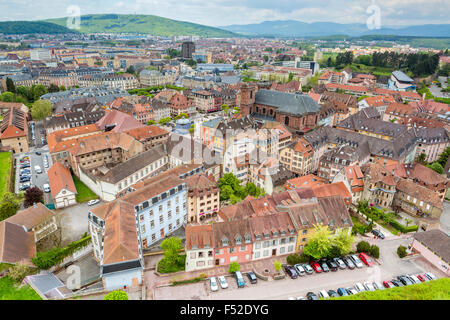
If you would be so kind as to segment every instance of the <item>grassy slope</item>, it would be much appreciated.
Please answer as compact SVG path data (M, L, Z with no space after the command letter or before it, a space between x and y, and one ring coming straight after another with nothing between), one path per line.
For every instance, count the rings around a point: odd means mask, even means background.
M82 16L81 21L81 32L86 33L140 33L164 36L187 35L193 35L213 37L232 37L236 35L231 32L217 28L186 22L179 21L151 15L126 15L104 14L102 15L90 15ZM66 25L66 18L59 18L56 19L45 20L62 26Z
M72 175L76 189L77 189L76 201L79 203L85 202L90 200L97 199L98 197L94 192L90 190L87 186L74 175Z
M43 300L29 285L25 285L20 287L17 287L12 279L8 277L0 278L0 300Z
M379 290L372 292L364 292L349 296L336 298L338 300L450 300L450 278L444 278L436 280L402 287L397 287L383 290Z
M0 200L6 192L9 192L10 179L11 171L11 165L12 157L10 152L1 152L0 155Z
M8 21L6 22L0 22L0 33L9 34L17 34L40 33L48 34L69 33L75 33L66 27L66 24L60 25L42 21Z

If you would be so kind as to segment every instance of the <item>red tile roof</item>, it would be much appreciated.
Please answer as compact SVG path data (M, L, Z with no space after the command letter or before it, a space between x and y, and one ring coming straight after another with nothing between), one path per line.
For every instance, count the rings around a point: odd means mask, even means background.
M56 161L48 171L49 184L50 186L52 197L55 198L62 189L66 189L72 192L77 193L77 191L69 169L60 163Z

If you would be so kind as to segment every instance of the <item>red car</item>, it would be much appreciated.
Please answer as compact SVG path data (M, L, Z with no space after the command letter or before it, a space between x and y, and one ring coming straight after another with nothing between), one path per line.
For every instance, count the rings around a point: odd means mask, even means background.
M385 288L392 288L396 286L390 281L383 281L383 286L384 284Z
M426 282L430 280L424 275L419 274L418 276L417 274L417 278L422 282Z
M374 265L374 263L372 259L368 255L363 252L362 251L359 255L360 259L368 266L369 266L369 267Z
M316 262L312 261L313 262L310 262L311 267L318 273L321 273L323 271L320 265Z

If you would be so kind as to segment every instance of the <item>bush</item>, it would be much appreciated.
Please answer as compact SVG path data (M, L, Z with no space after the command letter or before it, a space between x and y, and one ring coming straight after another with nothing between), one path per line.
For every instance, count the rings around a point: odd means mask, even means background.
M357 251L358 253L363 252L367 253L371 251L370 250L371 247L369 243L365 241L360 241L357 245Z
M397 221L395 220L393 220L389 222L390 225L399 231L403 233L414 232L418 230L418 226L417 225L413 225L406 227L401 224Z
M207 275L203 273L196 277L191 279L185 280L176 281L172 281L171 285L174 286L184 284L189 284L198 282L208 277L207 276Z
M301 263L308 263L311 259L312 258L308 255L304 253L300 254L300 255L296 253L294 254L290 254L287 258L287 262L289 265L293 265Z
M231 273L235 273L235 272L240 270L240 266L239 263L236 262L232 262L229 267L229 268L228 272Z
M379 247L375 245L372 245L370 248L369 254L376 259L378 259L380 255L379 252Z
M405 247L401 245L400 245L397 250L397 253L400 258L404 258L407 254L406 249L406 247Z
M27 275L35 273L37 270L34 268L29 267L25 265L18 264L13 266L9 267L9 272L8 276L18 283L21 283L23 280Z
M105 294L104 300L129 300L126 292L120 290L116 290L111 292L106 295Z
M157 267L157 271L161 273L171 273L185 270L185 265L186 255L180 255L178 260L174 265L173 260L172 260L165 257L159 261Z

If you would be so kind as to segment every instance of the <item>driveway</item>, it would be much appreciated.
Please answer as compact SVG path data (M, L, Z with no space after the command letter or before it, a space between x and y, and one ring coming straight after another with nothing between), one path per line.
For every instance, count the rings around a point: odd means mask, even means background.
M59 217L62 231L62 246L66 245L71 242L80 239L85 232L88 232L88 214L89 210L99 205L103 204L103 201L93 206L88 206L87 203L83 203L57 210L55 210Z

